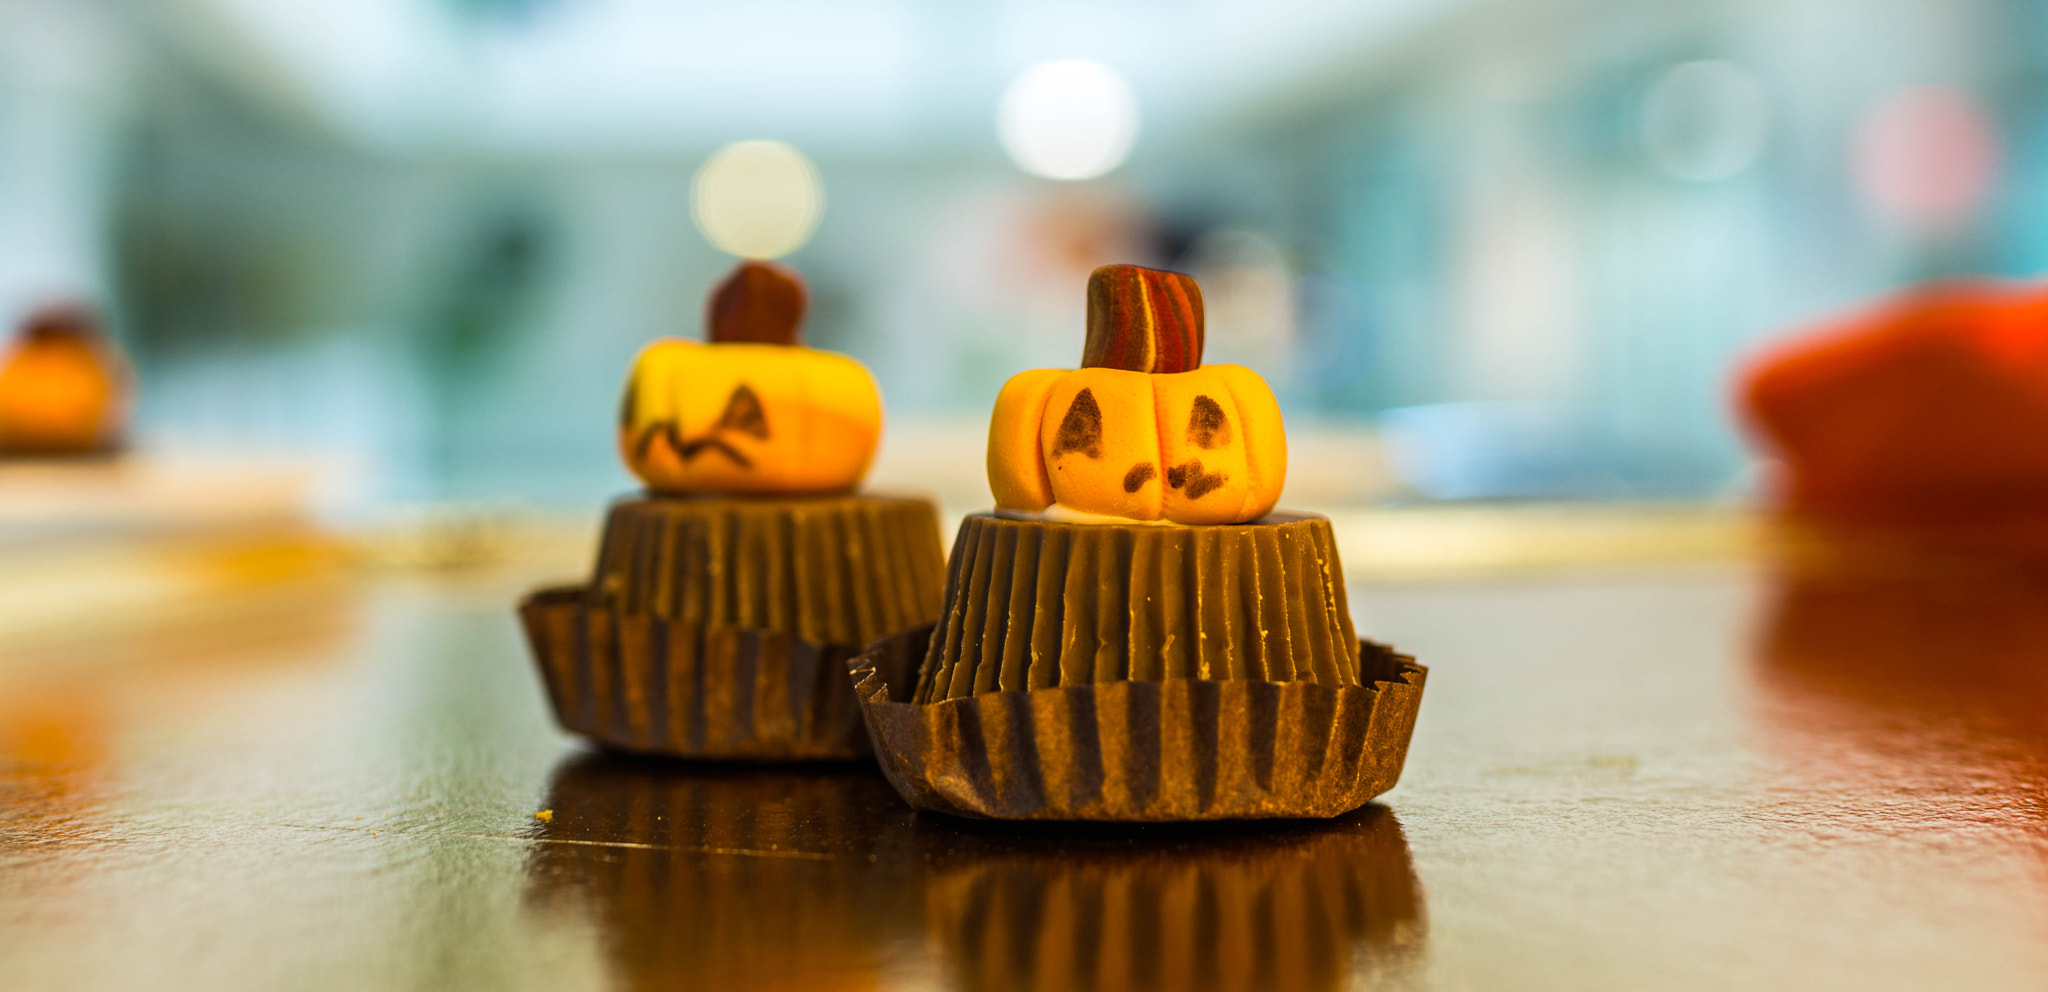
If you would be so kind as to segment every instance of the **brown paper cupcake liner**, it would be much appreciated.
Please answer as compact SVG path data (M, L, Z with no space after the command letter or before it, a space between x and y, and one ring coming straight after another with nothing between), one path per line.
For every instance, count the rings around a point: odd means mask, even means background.
M1091 683L1025 691L996 691L921 705L899 675L925 655L934 627L926 625L878 640L853 665L856 689L882 768L912 807L959 816L1019 820L1161 821L1331 817L1356 808L1395 785L1404 762L1428 670L1383 645L1361 640L1357 661L1364 684L1331 687L1310 682L1192 679Z
M895 631L936 618L946 572L936 513L928 500L862 494L836 497L792 498L637 497L616 502L608 514L591 588L622 612L702 625L786 632L813 643L863 645Z
M1335 540L1327 517L1280 512L1252 524L1220 526L1083 525L975 514L964 519L955 542L944 605L914 700L925 703L989 692L1132 680L1208 679L1312 682L1331 687L1360 684L1353 632Z
M785 632L689 622L620 611L579 585L541 590L523 599L519 611L558 720L565 728L618 750L714 760L842 760L866 757L871 749L846 673L846 664L859 650L851 644L819 644ZM907 667L895 677L909 679Z

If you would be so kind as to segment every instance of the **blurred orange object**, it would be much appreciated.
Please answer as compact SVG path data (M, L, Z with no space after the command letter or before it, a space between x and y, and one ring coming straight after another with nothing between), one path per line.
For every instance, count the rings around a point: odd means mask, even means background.
M1755 358L1739 375L1737 401L1752 436L1781 462L1774 494L1787 509L1811 515L1908 522L1986 524L2002 520L2048 518L2048 286L1971 281L1928 286L1774 348Z
M101 330L93 311L78 305L60 305L37 310L28 317L18 338L0 359L0 454L81 454L110 450L120 444L129 405L130 374L124 358Z

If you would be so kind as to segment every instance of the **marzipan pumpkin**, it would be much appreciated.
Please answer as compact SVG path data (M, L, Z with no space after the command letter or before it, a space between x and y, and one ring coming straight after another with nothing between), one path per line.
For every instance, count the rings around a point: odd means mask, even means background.
M1281 413L1271 390L1255 372L1237 365L1202 366L1203 312L1199 286L1189 276L1130 265L1098 268L1090 277L1088 329L1081 370L1027 370L1008 381L995 402L987 454L990 483L998 509L1041 512L1056 503L1067 510L1139 520L1162 520L1185 524L1236 524L1264 517L1276 505L1286 476L1286 448Z
M797 332L807 303L805 289L796 273L773 263L745 261L714 290L708 308L708 344L668 338L649 345L638 355L626 385L619 432L620 451L629 469L652 490L660 493L817 494L851 490L866 473L879 439L882 412L878 389L866 369L850 357L803 347Z
M99 330L93 313L81 307L64 306L45 309L30 315L16 344L0 360L0 452L19 454L81 454L108 450L119 444L128 406L128 371L119 354Z

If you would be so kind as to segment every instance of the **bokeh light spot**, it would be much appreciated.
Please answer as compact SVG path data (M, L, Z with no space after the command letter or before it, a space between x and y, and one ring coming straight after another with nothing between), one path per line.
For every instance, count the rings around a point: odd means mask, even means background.
M1128 83L1110 67L1087 60L1061 60L1037 64L1023 71L1006 89L999 106L998 135L1005 150L1019 167L1037 176L1063 180L1082 180L1105 174L1124 162L1134 143L1139 123L1136 99Z
M1688 181L1711 182L1731 178L1748 169L1757 159L1769 131L1769 116L1765 90L1748 71L1725 61L1698 61L1678 64L1664 71L1645 95L1641 112L1641 137L1647 155L1667 174Z
M731 143L718 151L697 171L692 188L692 217L701 234L721 251L745 258L773 259L788 254L810 241L824 210L824 193L816 167L797 149L777 141L753 140Z
M1872 206L1887 218L1920 228L1942 228L1964 221L1973 215L1991 189L1999 168L2000 149L1996 126L1975 95L1953 87L1923 86L1899 90L1886 97L1866 115L1856 133L1851 162L1859 188Z

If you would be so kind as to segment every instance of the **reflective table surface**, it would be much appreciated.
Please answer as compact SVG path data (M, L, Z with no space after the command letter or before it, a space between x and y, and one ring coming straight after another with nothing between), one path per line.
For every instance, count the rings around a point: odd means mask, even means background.
M2048 974L2048 570L1976 560L1868 556L1852 565L1740 560L1354 584L1359 630L1417 654L1433 671L1405 778L1383 800L1339 821L1170 828L1011 827L912 814L870 767L690 767L592 752L554 730L509 607L532 574L301 568L215 609L9 642L0 659L0 962L11 988L876 989L1773 989L2040 988Z

